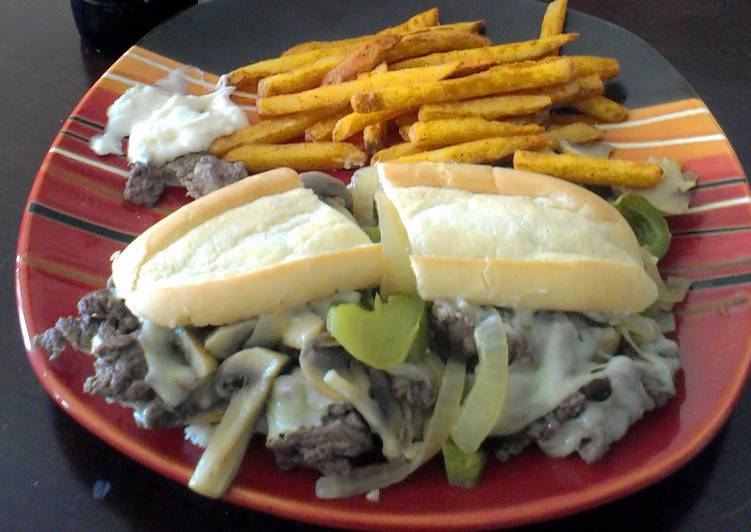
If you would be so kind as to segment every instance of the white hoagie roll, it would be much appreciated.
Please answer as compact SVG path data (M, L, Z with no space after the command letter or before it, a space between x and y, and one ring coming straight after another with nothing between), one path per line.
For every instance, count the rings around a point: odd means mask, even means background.
M378 285L381 274L381 251L354 222L322 201L310 190L302 187L300 177L294 170L282 168L249 177L188 204L149 228L113 259L113 280L119 294L134 313L164 326L193 325L197 326L225 324L290 308L333 293L338 290L354 290Z
M657 288L644 269L637 240L629 225L611 204L586 189L559 179L527 172L479 165L419 163L388 163L378 165L379 176L385 195L395 208L409 238L410 258L419 295L424 299L463 298L473 303L515 308L630 313L641 312L657 298Z

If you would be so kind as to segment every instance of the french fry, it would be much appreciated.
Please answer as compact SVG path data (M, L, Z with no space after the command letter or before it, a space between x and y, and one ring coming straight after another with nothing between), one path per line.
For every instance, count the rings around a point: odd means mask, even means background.
M562 84L548 86L531 90L521 91L517 94L535 95L548 96L551 100L553 105L558 105L562 103L570 101L579 93L580 87L578 80L574 79Z
M603 131L589 124L578 122L562 126L552 126L546 131L546 135L555 141L564 140L575 143L580 143L589 142L602 139L604 135Z
M564 58L552 58L544 61L495 66L487 71L461 78L421 83L409 86L393 86L355 94L350 101L355 112L372 112L391 108L417 106L425 104L468 99L483 96L564 83L573 77L573 66Z
M402 157L419 153L423 150L420 149L408 142L403 142L405 143L396 144L381 150L372 155L371 162L372 164L393 160Z
M242 89L254 89L261 79L277 74L286 72L309 65L325 57L335 57L341 60L349 53L358 47L350 45L342 47L323 50L313 50L303 53L264 60L241 67L229 73L228 80L230 84Z
M662 168L657 164L633 161L606 159L565 154L548 154L525 151L517 151L514 156L514 168L545 174L580 184L614 186L636 188L649 188L657 185L662 179Z
M542 21L540 35L541 38L560 34L562 33L565 21L567 5L567 0L555 0L547 6L545 14ZM558 55L558 50L556 49L550 53L553 54Z
M312 125L305 130L305 142L332 142L332 132L337 121L340 117L336 116L322 120Z
M535 124L528 124L522 125L499 121L491 121L478 118L457 118L424 122L416 122L408 129L408 138L410 142L419 148L430 149L493 137L502 137L539 134L544 128Z
M511 155L518 150L541 148L551 145L551 141L543 135L499 137L485 139L459 144L438 149L400 157L393 162L415 162L420 161L443 162L472 163L489 163L501 160Z
M221 157L231 150L241 145L248 144L269 144L285 142L292 140L302 135L306 129L316 123L341 113L342 106L321 109L265 120L238 130L228 135L214 140L209 149L212 154Z
M549 107L528 115L506 117L502 120L516 124L537 124L545 126L549 123L550 112Z
M339 84L312 89L295 94L287 94L258 99L256 103L259 115L273 116L299 112L333 105L346 104L356 93L374 90L378 88L397 84L402 87L427 80L440 80L451 74L460 64L455 62L448 64L375 74L368 77Z
M498 64L516 62L536 59L555 49L577 38L579 34L573 33L546 37L546 38L492 46L432 54L405 60L391 65L393 70L446 63L451 61L476 62L488 61Z
M626 119L628 113L625 107L606 97L601 96L596 97L571 103L571 106L577 110L587 115L607 123L611 123L620 122Z
M394 118L395 124L399 127L406 125L410 125L419 120L418 115L416 111L411 111L402 114Z
M439 12L438 8L434 7L412 17L403 23L388 29L382 31L381 33L391 33L404 34L411 33L424 28L435 26L439 23Z
M475 117L492 120L504 117L526 115L550 106L553 102L548 95L515 95L513 96L494 96L456 102L422 105L419 111L419 120L423 122L448 118Z
M579 85L579 92L573 97L571 101L578 101L595 97L600 96L604 93L604 85L602 80L597 74L593 74L582 77L576 78Z
M361 44L378 35L389 33L397 35L408 35L413 32L452 29L477 33L481 32L485 26L484 20L475 20L446 24L439 24L432 26L415 29L411 31L397 30L393 28L387 28L376 34L346 39L327 41L312 41L293 46L285 51L282 55L291 55L312 50L319 50L344 46Z
M394 109L372 113L350 113L339 119L334 128L332 134L333 140L337 142L343 141L360 132L370 125L385 122L399 116L409 113L414 109Z
M269 76L264 78L259 81L257 91L260 98L282 94L290 94L313 88L320 86L322 80L327 73L341 62L341 58L337 56L323 57L310 65L304 66L290 71Z
M240 146L227 153L223 158L228 161L242 161L249 173L257 173L279 167L288 167L298 170L350 169L365 164L368 155L350 143L317 142L316 143L266 144L253 144Z
M577 77L589 76L595 74L599 76L602 80L607 80L617 76L620 71L619 63L616 59L612 58L596 56L582 56L572 55L567 57L574 65Z
M404 36L399 43L394 46L384 54L384 59L388 64L424 55L455 50L471 49L484 47L488 47L491 43L488 38L476 33L452 29L424 31Z
M548 121L550 126L560 126L569 125L575 123L585 123L591 125L597 123L597 120L589 116L580 113L564 112L551 112Z
M597 75L592 75L572 80L567 83L528 91L523 91L518 94L543 95L550 97L552 101L552 105L562 105L568 103L598 96L603 94L604 88L602 81Z
M325 75L321 81L321 85L329 85L336 84L356 79L358 74L371 71L373 69L385 59L387 52L400 42L401 37L390 34L385 34L378 36L362 45L348 55Z
M406 125L399 126L398 131L401 138L406 142L410 142L410 140L409 131L413 124L404 124Z
M377 123L369 125L363 129L363 139L365 150L369 156L384 148L387 131L387 122L377 122Z

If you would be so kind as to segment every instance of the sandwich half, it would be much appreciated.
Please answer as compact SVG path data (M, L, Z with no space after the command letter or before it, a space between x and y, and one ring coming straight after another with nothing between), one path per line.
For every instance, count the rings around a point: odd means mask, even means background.
M281 468L306 467L322 472L315 491L322 498L344 497L383 488L403 479L441 452L450 482L467 485L478 481L488 451L504 461L533 443L553 457L578 453L589 462L597 460L647 411L662 405L675 393L673 378L679 367L677 344L664 335L671 331L672 313L659 299L664 288L651 258L645 255L629 225L608 202L580 187L542 175L477 165L401 163L360 170L347 190L332 176L279 169L245 179L187 205L147 230L113 259L112 286L86 295L79 304L79 316L64 318L35 341L55 357L67 343L96 355L95 373L85 384L86 391L133 408L136 422L145 429L186 426L186 437L206 448L189 486L207 496L220 496L230 484L252 435L261 433Z

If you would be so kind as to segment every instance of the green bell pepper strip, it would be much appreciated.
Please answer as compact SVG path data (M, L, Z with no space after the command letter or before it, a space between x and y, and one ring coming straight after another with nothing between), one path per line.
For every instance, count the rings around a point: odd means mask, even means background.
M472 487L476 485L480 478L486 462L486 456L484 452L478 450L470 453L465 453L449 438L442 446L442 451L445 469L448 481L451 485L463 487Z
M670 247L671 235L667 222L660 212L644 197L635 193L626 193L618 197L613 204L630 225L634 232L640 245L644 247L653 255L658 258L662 258Z
M327 316L327 328L330 334L356 359L372 367L379 369L389 369L397 366L405 361L418 362L422 360L427 348L429 337L426 303L415 295L393 294L385 302L376 294L373 310L368 310L356 304L341 304L331 308Z

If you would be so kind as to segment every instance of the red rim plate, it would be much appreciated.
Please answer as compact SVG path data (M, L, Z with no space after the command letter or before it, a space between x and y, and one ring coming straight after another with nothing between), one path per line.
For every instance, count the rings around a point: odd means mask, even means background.
M675 237L669 254L661 263L663 275L681 275L695 281L690 294L676 312L683 367L678 379L678 394L665 408L644 416L602 461L590 467L577 458L553 460L532 449L507 464L491 463L480 485L472 490L450 487L445 481L440 463L431 463L401 484L382 491L377 505L359 497L336 501L320 501L312 493L316 475L306 471L283 472L275 467L273 457L258 440L252 444L235 483L224 499L239 505L299 520L349 528L430 529L462 529L519 525L574 513L619 498L660 480L693 458L715 435L729 415L747 378L751 355L751 197L741 166L717 123L702 101L694 98L631 110L629 121L606 130L606 140L616 145L616 158L645 159L648 155L671 157L699 174L699 187L692 193L691 212L669 219ZM184 441L180 430L152 432L137 429L128 410L82 394L82 383L92 371L90 356L70 351L52 364L38 348L31 348L29 339L53 324L58 316L71 314L80 295L104 284L109 274L109 257L141 231L187 201L180 189L170 189L155 209L135 208L120 199L127 166L123 157L95 157L86 141L101 130L109 104L136 82L152 83L180 64L143 48L134 47L115 63L79 103L56 138L35 179L20 226L16 275L18 310L30 362L39 379L52 398L79 423L123 453L157 472L186 485L201 451ZM213 85L217 77L189 70L191 92L204 93ZM254 119L252 95L238 95L236 99Z

